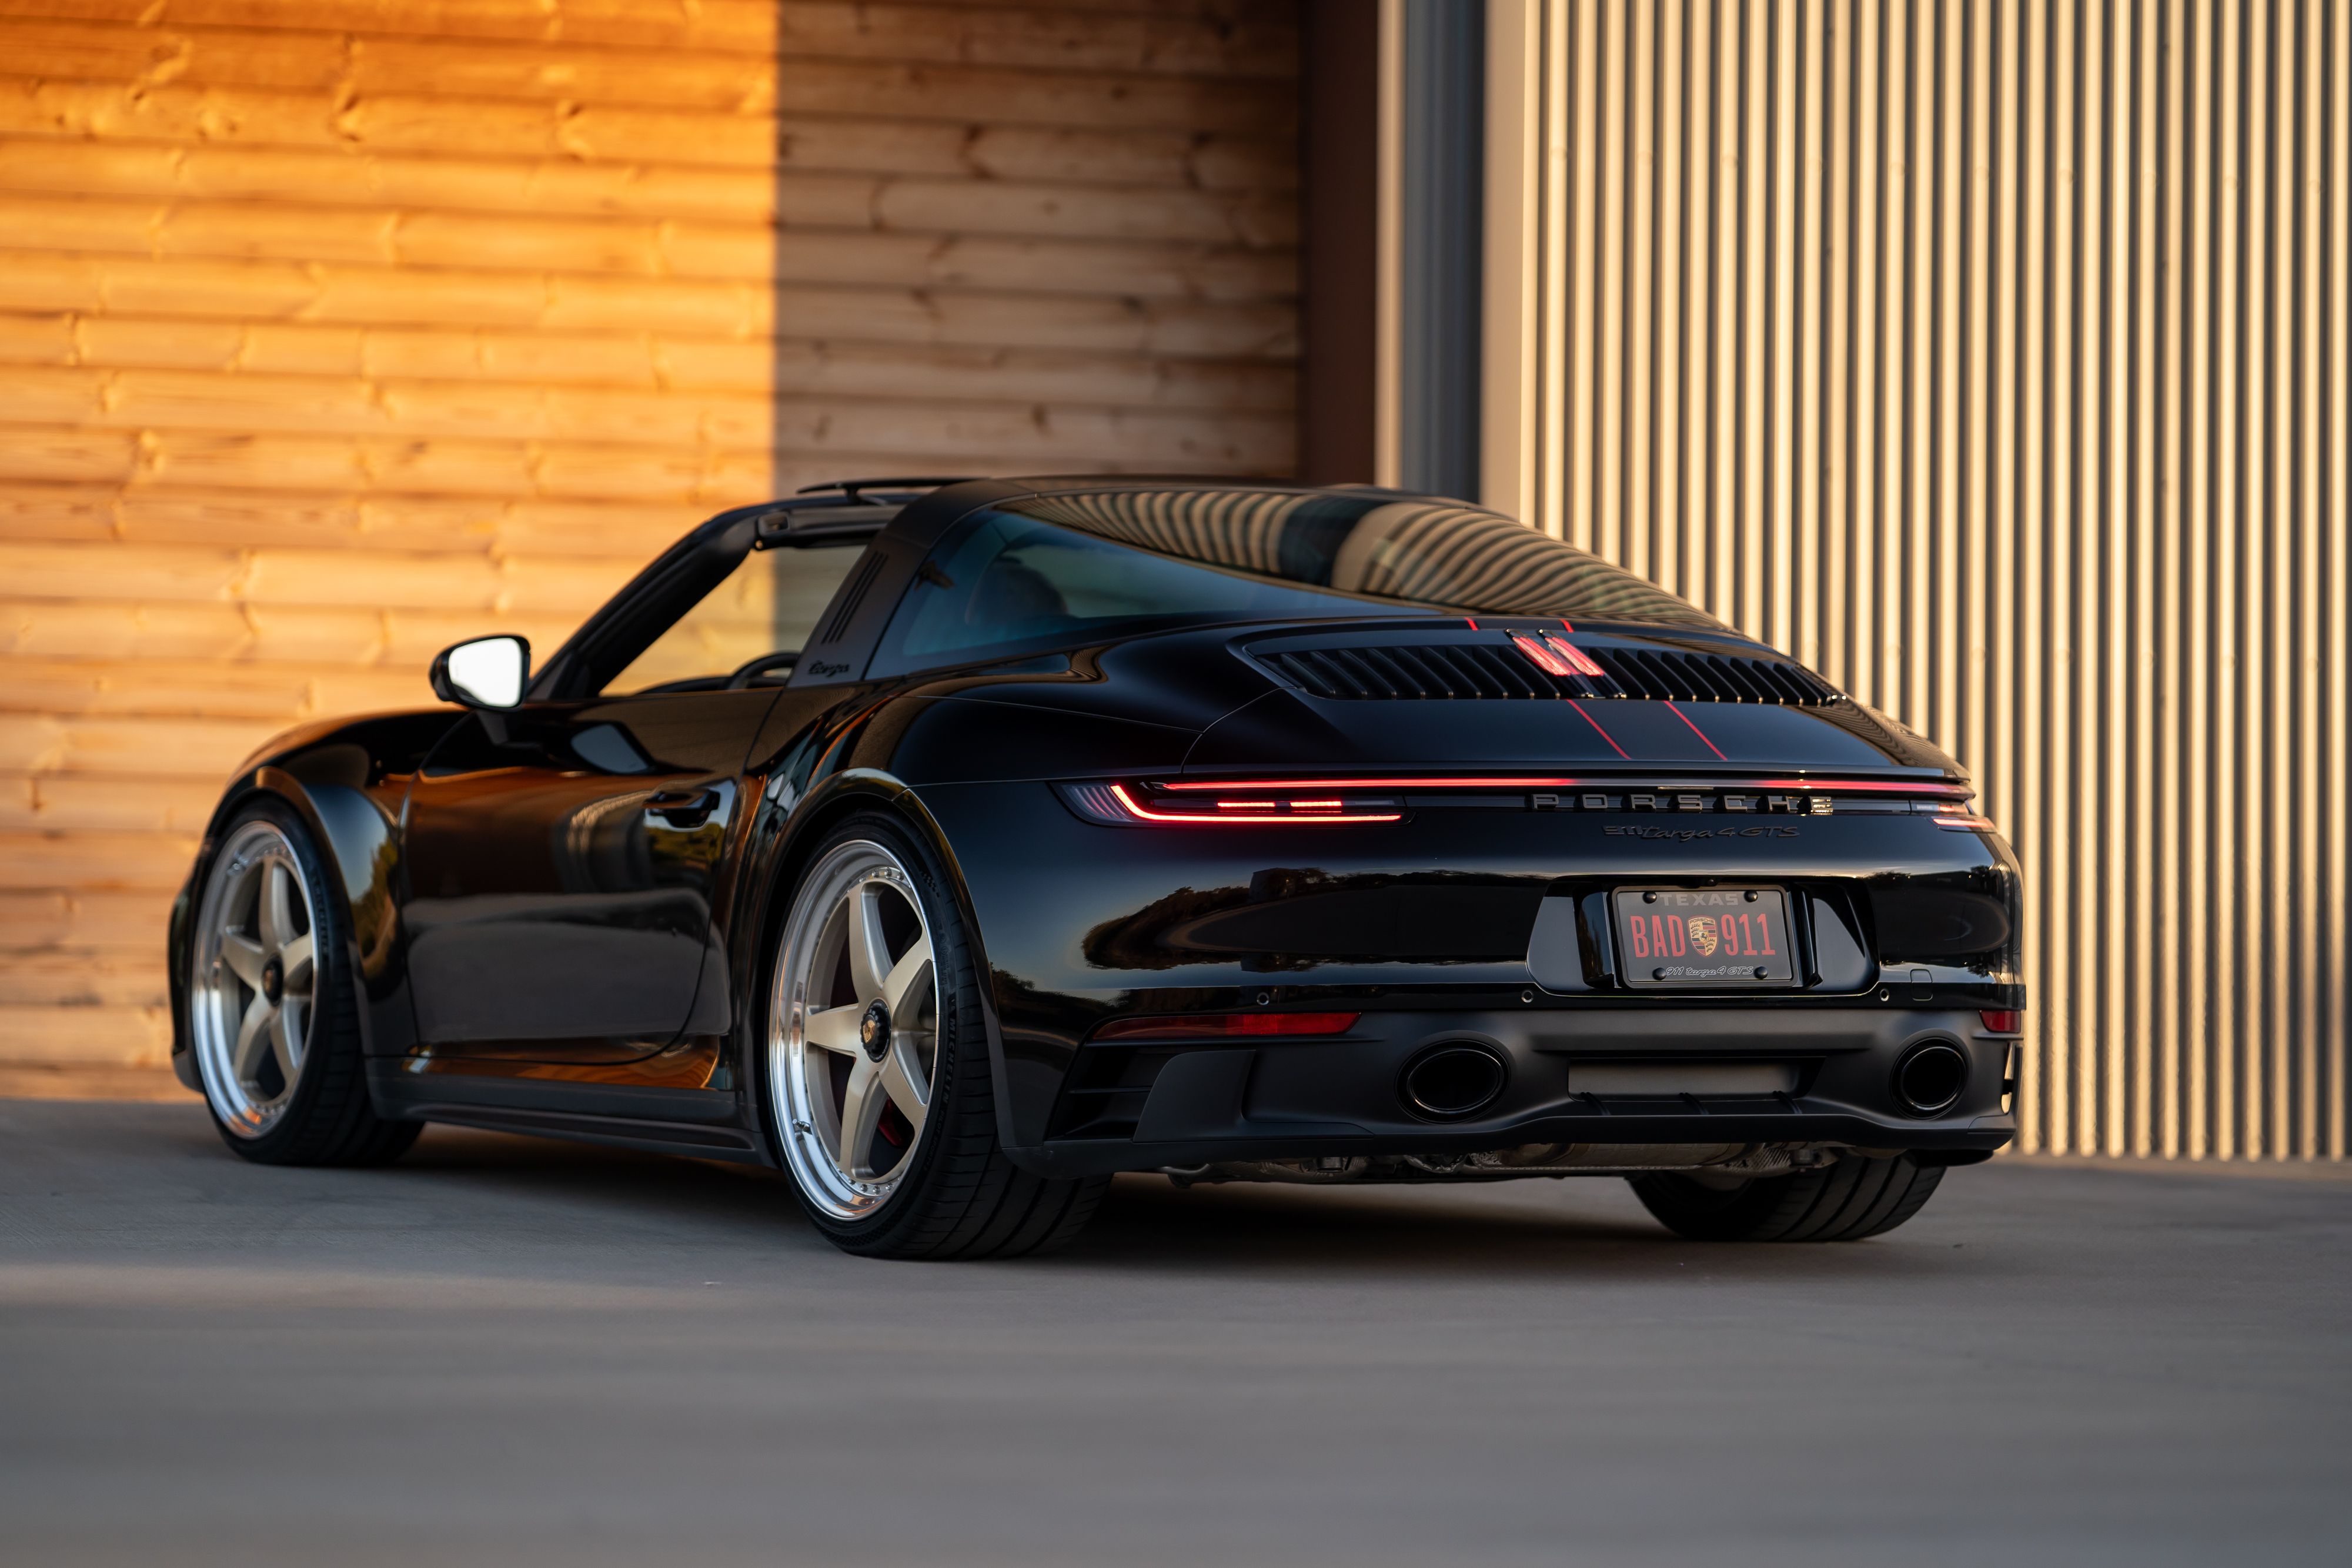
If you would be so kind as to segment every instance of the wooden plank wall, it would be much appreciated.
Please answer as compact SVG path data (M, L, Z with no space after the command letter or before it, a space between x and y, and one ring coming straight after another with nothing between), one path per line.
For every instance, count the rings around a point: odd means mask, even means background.
M1296 19L1283 0L1108 0L881 5L781 0L0 0L0 1070L153 1068L168 1049L161 954L164 914L226 770L267 734L307 716L417 702L431 652L463 634L510 627L549 648L653 550L710 510L843 475L1121 470L1286 472L1292 464L1296 298Z

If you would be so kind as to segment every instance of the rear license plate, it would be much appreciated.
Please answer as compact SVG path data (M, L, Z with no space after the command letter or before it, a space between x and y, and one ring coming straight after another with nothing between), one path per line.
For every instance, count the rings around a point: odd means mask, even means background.
M1628 986L1636 988L1718 988L1729 987L1792 986L1796 978L1785 895L1779 888L1634 888L1615 890L1612 896L1621 973Z

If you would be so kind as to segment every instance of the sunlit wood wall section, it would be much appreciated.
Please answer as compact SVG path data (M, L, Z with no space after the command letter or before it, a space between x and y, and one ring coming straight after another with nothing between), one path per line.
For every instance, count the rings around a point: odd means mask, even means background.
M2026 1148L2208 1156L2344 1157L2346 1142L2347 454L2347 139L2352 13L2322 0L2259 5L1496 1L1493 178L1517 201L1489 235L1488 496L1696 600L1935 738L1970 766L2029 876L2032 1042L2021 1104Z
M1137 469L1285 472L1292 460L1296 39L1281 0L894 5L689 0L0 0L0 1063L124 1064L163 1061L162 919L223 775L257 740L300 717L424 699L424 661L461 633L509 626L547 649L654 549L711 509L843 475Z

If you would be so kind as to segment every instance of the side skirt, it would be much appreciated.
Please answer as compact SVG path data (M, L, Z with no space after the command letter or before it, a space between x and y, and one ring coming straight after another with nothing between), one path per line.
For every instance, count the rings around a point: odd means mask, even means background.
M591 1143L684 1156L766 1166L772 1164L761 1139L739 1124L740 1106L734 1094L699 1091L612 1087L493 1077L419 1076L401 1071L397 1061L370 1063L371 1092L380 1114L394 1118L431 1122Z

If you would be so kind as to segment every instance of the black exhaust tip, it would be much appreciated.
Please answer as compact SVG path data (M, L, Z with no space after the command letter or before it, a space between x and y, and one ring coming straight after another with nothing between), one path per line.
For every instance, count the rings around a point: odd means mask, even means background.
M1916 1115L1933 1116L1947 1111L1958 1101L1967 1085L1970 1066L1968 1055L1956 1042L1933 1039L1913 1047L1897 1063L1894 1076L1894 1090L1904 1106Z
M1503 1058L1490 1047L1469 1040L1441 1041L1419 1053L1406 1067L1400 1080L1401 1097L1415 1115L1433 1120L1457 1120L1471 1116L1489 1106L1502 1093L1507 1071Z

